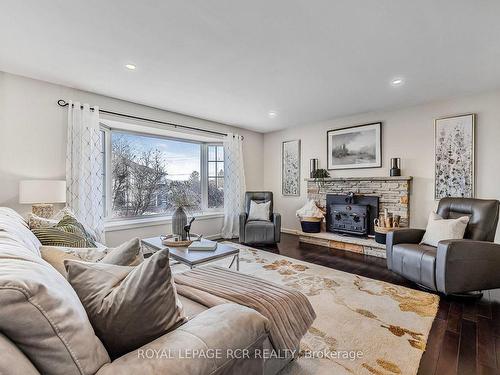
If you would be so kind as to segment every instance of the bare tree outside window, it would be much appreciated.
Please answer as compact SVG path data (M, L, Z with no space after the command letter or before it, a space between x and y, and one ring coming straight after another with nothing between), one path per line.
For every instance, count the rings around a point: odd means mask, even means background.
M172 214L180 198L190 202L189 209L194 212L201 210L201 184L200 171L201 149L200 144L127 133L113 132L111 138L111 193L112 216L117 217L128 217L158 214Z

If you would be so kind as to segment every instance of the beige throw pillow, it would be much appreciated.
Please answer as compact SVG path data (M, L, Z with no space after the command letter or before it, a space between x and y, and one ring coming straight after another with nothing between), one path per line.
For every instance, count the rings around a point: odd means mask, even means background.
M261 202L253 201L253 199L250 203L250 207L248 217L248 221L270 221L270 201L262 203Z
M134 238L115 248L100 249L96 248L78 248L50 246L42 246L40 250L42 258L53 266L59 272L66 278L67 274L64 264L64 260L80 260L90 262L100 262L117 265L126 266L135 266L143 262L144 258L139 238Z
M141 249L141 244L139 238L134 238L124 243L118 247L108 249L108 253L100 260L100 262L109 264L127 266L134 266L140 264L144 259Z
M181 303L178 298L169 266L169 258L168 249L156 253L136 267L119 266L102 263L92 263L70 260L65 261L68 280L78 295L98 336L102 341L111 356L115 358L139 347L159 337L184 320Z
M428 222L425 233L420 244L424 244L436 247L438 246L438 242L443 240L458 239L463 239L466 228L469 221L469 217L465 216L455 219L444 219L436 213L430 213Z

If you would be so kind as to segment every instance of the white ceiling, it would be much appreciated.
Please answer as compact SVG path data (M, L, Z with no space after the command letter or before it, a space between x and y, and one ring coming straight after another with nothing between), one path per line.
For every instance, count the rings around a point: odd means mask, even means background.
M361 112L406 106L438 99L500 88L500 0L216 0L149 0L145 1L59 0L3 0L0 4L0 70L28 76L190 115L265 132ZM405 77L406 85L396 88L388 83L396 76ZM137 70L131 72L123 67L127 63L137 64ZM270 110L279 113L274 119L267 116Z

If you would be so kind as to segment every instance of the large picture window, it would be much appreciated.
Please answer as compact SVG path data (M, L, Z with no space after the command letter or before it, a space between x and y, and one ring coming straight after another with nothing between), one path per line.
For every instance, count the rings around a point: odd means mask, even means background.
M170 138L139 133L109 130L109 136L105 138L110 142L106 156L106 164L110 167L105 179L108 185L107 214L108 218L124 218L157 215L171 215L178 205L185 205L187 211L191 214L222 210L223 202L224 150L221 144L210 144L174 138Z

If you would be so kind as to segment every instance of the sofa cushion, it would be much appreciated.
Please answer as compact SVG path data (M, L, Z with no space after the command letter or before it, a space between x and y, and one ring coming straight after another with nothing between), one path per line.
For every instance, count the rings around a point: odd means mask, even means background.
M85 230L84 226L73 217L67 215L53 227L44 227L32 229L33 232L43 245L56 246L79 247L97 247L97 246L91 235Z
M0 333L0 374L8 374L31 375L41 375L38 371L20 349L5 336Z
M414 244L398 244L393 246L392 259L392 270L417 283L432 289L436 289L435 269L436 263L436 257L437 249L434 247L426 245Z
M164 334L184 320L181 303L178 299L170 270L168 250L158 252L136 267L129 267L106 264L102 262L94 263L66 260L65 263L68 274L68 280L76 291L85 308L94 328L106 347L110 355L114 358L139 347Z
M274 240L274 234L275 228L274 223L267 221L249 221L245 226L245 241L249 243L269 242Z
M18 213L11 209L6 207L0 207L0 246L3 239L7 239L11 242L13 241L18 243L34 254L39 257L40 255L39 249L41 245L40 241L36 237L29 229L27 224L24 220Z
M263 342L267 340L269 329L269 322L263 315L252 309L236 304L228 303L213 307L201 313L180 327L166 334L136 350L128 353L100 369L97 375L136 374L188 374L192 375L215 374L263 374L264 365L263 354ZM247 358L243 354L243 349L247 349ZM203 354L212 355L212 358L203 356ZM254 353L253 348L260 352Z
M104 347L95 334L83 307L71 285L51 266L41 258L15 243L7 243L0 246L0 318L0 330L25 354L41 373L59 375L79 375L94 374L101 366L109 361L109 357Z

